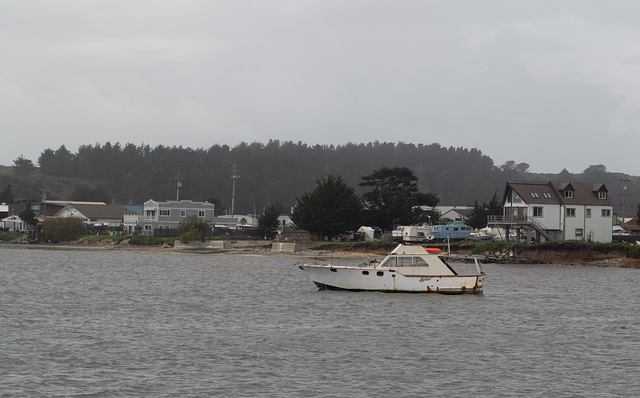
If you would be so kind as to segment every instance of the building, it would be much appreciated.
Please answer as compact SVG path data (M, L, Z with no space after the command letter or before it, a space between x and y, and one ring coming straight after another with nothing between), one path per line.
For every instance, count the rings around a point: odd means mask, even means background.
M124 215L130 211L125 206L113 204L109 205L99 202L95 203L77 202L74 204L69 204L65 206L52 216L55 218L65 218L72 217L81 218L86 225L93 226L116 228L120 229L122 227Z
M214 216L214 205L208 202L194 202L187 200L159 202L153 200L149 200L143 204L142 214L138 214L130 210L124 214L123 230L128 234L132 234L138 230L145 235L154 236L172 236L176 235L179 225L186 217L195 216L203 220L213 224Z
M10 204L9 207L8 215L19 215L22 211L31 210L40 221L47 217L53 217L59 212L67 206L72 205L84 205L103 206L107 206L107 204L103 202L66 201L56 201L48 200L44 201L22 200L15 203Z
M448 219L454 222L465 222L469 214L472 210L472 208L466 207L454 207L440 214L440 219Z
M537 241L546 240L580 240L600 242L612 242L613 206L605 184L596 184L554 181L546 182L520 182L508 181L503 196L503 214L489 216L489 226L506 230L507 240L514 230L521 232L514 235L517 241L526 236Z
M20 232L27 231L28 226L19 216L15 215L11 215L0 220L0 229L6 230L12 232Z

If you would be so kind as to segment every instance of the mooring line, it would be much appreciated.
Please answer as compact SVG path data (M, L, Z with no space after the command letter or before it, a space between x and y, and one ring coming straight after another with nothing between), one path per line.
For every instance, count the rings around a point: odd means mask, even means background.
M274 290L277 289L280 284L281 284L291 271L298 263L294 263L287 273L285 275L281 280L275 287Z

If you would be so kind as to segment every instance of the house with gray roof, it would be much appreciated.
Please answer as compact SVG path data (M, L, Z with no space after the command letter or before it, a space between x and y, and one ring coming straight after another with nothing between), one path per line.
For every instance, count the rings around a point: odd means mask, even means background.
M214 204L207 202L193 202L190 200L168 201L162 202L149 200L144 203L142 210L142 214L137 214L132 211L128 211L124 217L124 229L126 233L130 234L134 233L137 227L141 229L143 234L153 236L161 235L166 236L167 231L169 236L175 235L180 223L187 217L194 216L213 224L214 216Z
M612 238L613 212L613 205L605 184L597 184L560 181L538 182L526 182L508 181L503 196L503 214L489 216L489 226L507 229L506 237L510 237L509 230L523 230L535 235L535 240L580 240L600 242L611 242ZM518 239L522 234L516 234Z
M127 208L121 205L98 203L79 203L69 204L65 206L52 216L57 218L74 217L81 218L85 224L97 225L111 227L122 227L124 214L130 212Z

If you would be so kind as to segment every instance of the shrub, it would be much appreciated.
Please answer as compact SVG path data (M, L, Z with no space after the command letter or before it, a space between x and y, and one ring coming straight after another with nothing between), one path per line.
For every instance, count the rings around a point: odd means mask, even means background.
M636 259L640 258L640 245L625 245L625 250L627 258L631 258Z
M193 229L189 231L184 233L180 236L180 241L185 244L196 241L200 241L201 240L200 235L198 231Z
M43 224L43 235L45 240L50 241L67 241L74 240L86 235L87 231L86 227L80 218L69 217L71 218L46 218Z
M160 237L133 235L129 241L129 244L133 245L146 246L162 245L164 243L168 241L167 239ZM171 238L172 241L176 238Z

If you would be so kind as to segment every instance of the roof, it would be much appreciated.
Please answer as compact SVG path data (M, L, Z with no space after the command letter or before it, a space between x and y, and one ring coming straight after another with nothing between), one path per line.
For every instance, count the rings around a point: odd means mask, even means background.
M104 202L98 202L76 201L71 201L51 200L47 200L46 203L49 204L53 204L65 206L68 205L98 205L105 206L108 205Z
M465 208L453 208L441 214L441 217L446 218L447 218L446 215L454 212L461 216L461 217L466 218L468 217L472 210L473 209Z
M599 199L598 192L609 192L604 184L583 183L563 181L535 182L526 182L508 181L503 199L503 203L505 202L510 189L514 191L525 203L530 204L584 205L603 206L612 206L612 202L608 195L605 199ZM564 193L572 190L572 197L567 197Z
M514 191L526 204L561 204L561 199L556 189L551 186L549 182L521 182L509 181L508 180L503 199L503 203L506 202L507 195L510 189Z
M122 219L125 213L132 213L125 206L112 204L111 205L99 204L76 204L65 207L65 209L72 207L79 211L81 213L87 218L92 219Z

